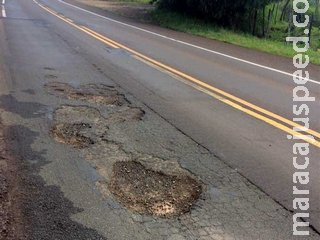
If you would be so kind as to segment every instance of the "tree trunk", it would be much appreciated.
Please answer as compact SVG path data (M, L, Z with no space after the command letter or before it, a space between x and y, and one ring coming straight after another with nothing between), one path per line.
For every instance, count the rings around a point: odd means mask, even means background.
M254 11L253 26L252 31L252 35L254 35L255 37L256 33L256 27L257 19L258 11L256 8Z
M282 22L284 19L285 11L286 11L288 6L290 2L290 0L287 0L287 1L284 6L281 14L280 19Z
M278 23L277 22L277 19L279 7L280 1L278 1L276 5L276 9L274 15L275 15L274 20L274 24Z
M312 32L312 28L314 16L312 13L311 18L309 24L309 31L308 35L309 39L309 46L311 49L311 40Z
M288 37L292 36L291 35L291 28L293 17L293 9L292 9L289 14L288 27Z
M266 37L269 37L270 27L271 29L272 21L273 14L274 8L273 10L269 10L268 19L266 33Z
M262 37L265 37L265 7L263 7L263 13L262 28Z

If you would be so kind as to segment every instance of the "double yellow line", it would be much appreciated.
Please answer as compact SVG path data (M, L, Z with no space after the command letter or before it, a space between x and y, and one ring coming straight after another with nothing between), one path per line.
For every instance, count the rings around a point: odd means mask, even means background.
M222 90L208 84L202 81L164 64L146 56L128 47L117 42L94 31L84 26L78 25L71 20L64 16L60 15L56 12L34 0L39 6L48 12L74 27L102 42L114 48L120 48L129 52L142 61L150 65L163 70L188 82L188 84L201 91L230 106L251 116L267 123L287 133L303 140L319 148L320 148L320 133L310 129L303 131L294 131L292 127L303 130L303 126L283 117L246 101ZM303 135L310 135L311 137L307 138Z

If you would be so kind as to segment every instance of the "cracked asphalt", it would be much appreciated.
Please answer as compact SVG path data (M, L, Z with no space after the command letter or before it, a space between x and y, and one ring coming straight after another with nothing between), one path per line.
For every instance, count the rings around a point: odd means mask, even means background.
M291 143L279 143L272 152L269 145L275 138L279 139L282 133L234 110L181 82L171 75L149 66L133 57L127 51L103 45L88 36L83 35L42 10L32 1L12 0L7 3L7 18L0 19L0 196L0 239L13 240L82 240L100 239L117 240L208 240L258 240L320 239L317 229L319 219L316 205L312 221L314 228L309 226L310 236L292 237L292 211L288 207L290 196L286 193L292 191L292 183L287 183L290 170L269 175L277 165L270 164L271 168L264 168L262 160L275 157L278 162L291 155L280 154L289 147ZM248 136L241 132L231 140L230 136L236 124L254 128ZM239 120L225 129L227 135L222 135L222 126L235 119ZM247 159L256 160L256 165L244 164ZM256 141L266 131L266 141ZM241 168L233 164L237 156ZM268 182L268 178L274 178L274 182ZM314 196L312 202L317 200L319 196ZM312 156L318 156L315 149ZM279 180L282 173L284 181ZM280 187L275 185L278 180Z

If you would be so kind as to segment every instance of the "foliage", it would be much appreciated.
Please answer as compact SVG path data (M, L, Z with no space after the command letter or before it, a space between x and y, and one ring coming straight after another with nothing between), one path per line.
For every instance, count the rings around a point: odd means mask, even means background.
M158 0L158 4L159 8L170 10L198 18L208 22L212 22L217 25L226 28L243 31L259 37L268 37L271 29L278 21L287 22L287 32L291 34L294 27L292 23L293 8L292 7L293 0L237 0L233 1L227 0ZM320 27L319 0L309 0L310 6L311 6L307 14L311 16L313 14L313 25ZM303 14L299 14L298 19L302 22L305 17Z
M159 0L159 7L172 10L194 16L199 17L206 20L210 20L221 26L234 28L239 29L248 29L247 25L251 25L250 22L255 16L256 11L263 8L274 0L239 0L235 1L225 0Z
M178 13L162 9L157 9L152 13L152 17L155 22L161 26L188 33L237 45L266 52L272 54L284 56L292 58L296 54L291 45L286 43L285 39L287 35L287 22L276 22L271 29L268 38L260 38L253 36L249 33L227 29L219 26L210 22L199 19L200 18L187 17L183 14ZM320 51L310 49L307 53L312 63L320 65ZM319 41L320 35L320 30L316 27L313 32L313 41L316 42L316 37Z

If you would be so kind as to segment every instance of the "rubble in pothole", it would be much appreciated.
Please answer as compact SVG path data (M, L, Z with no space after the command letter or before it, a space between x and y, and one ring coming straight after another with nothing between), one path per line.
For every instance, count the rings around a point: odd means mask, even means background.
M113 167L113 175L109 184L109 189L125 207L135 212L142 214L149 214L161 217L169 217L178 216L189 211L193 204L199 197L202 191L201 183L187 175L169 175L162 172L158 172L147 168L139 162L133 161L123 161L121 162L116 162Z
M44 85L47 92L56 96L66 98L72 100L77 100L89 102L94 104L105 105L110 105L121 106L128 103L124 96L117 91L114 87L101 84L92 84L82 85L78 87L74 87L69 84L60 82L51 82Z
M90 124L84 123L60 123L55 125L51 128L51 134L56 141L62 143L70 145L74 147L75 148L84 148L94 144L94 141L89 137L84 135L86 130L91 128Z
M202 185L200 181L188 171L182 168L176 159L164 159L139 152L127 152L123 147L121 143L106 140L96 144L87 151L84 158L94 167L102 178L95 184L97 188L105 198L116 200L123 206L132 212L166 218L174 217L190 211L192 206L198 199L202 191Z

